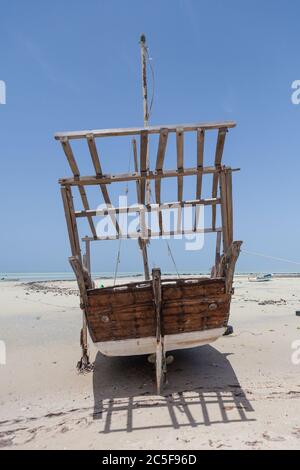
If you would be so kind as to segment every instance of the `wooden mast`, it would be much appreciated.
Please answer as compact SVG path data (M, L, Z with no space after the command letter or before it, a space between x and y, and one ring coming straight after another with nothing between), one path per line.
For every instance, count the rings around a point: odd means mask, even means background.
M148 121L149 117L148 108L147 83L146 58L147 51L146 44L146 38L143 33L140 38L141 52L142 74L142 81L143 103L143 107L144 127L148 127ZM145 276L145 280L150 280L149 267L148 260L147 245L148 241L139 237L139 245L142 252ZM146 198L146 205L150 205L150 180L146 180L145 188ZM149 169L149 145L147 139L146 160L146 173ZM141 212L141 226L145 226L145 220L143 220L145 217L145 213Z

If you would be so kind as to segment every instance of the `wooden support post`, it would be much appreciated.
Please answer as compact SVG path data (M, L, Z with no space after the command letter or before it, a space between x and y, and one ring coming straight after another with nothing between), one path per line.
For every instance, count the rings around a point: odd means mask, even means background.
M177 195L178 201L183 201L183 183L184 161L184 133L182 128L178 128L176 131L176 137L177 159L177 165L178 175L177 183L178 181ZM182 226L182 208L178 209L177 230L181 230Z
M219 263L220 265L221 255L221 246L222 232L217 232L216 243L216 244L215 263L212 269L211 276L213 278L217 277L218 269Z
M61 192L66 220L72 255L79 257L81 256L80 245L77 227L76 218L74 214L74 207L72 198L72 194L71 187L62 187Z
M90 248L90 240L86 239L85 240L85 260L84 265L86 269L89 274L90 276L91 274L91 265Z
M227 250L229 246L228 227L228 222L227 201L227 194L226 181L225 172L221 170L220 175L220 185L221 207L222 224L223 242L223 252L225 253ZM212 208L214 207L213 205Z
M135 173L138 173L139 171L138 161L137 148L137 144L136 139L132 139L132 143L134 160L134 169ZM140 205L141 198L141 194L140 181L136 179L137 200Z
M165 155L168 136L168 129L161 129L158 147L156 163L156 171L158 174L162 173ZM157 179L155 182L155 194L156 204L161 204L161 179ZM159 224L160 236L163 232L163 226L162 213L160 210L158 215L159 219Z
M161 389L165 380L166 370L166 361L164 347L164 333L163 328L162 305L162 298L161 277L161 273L160 269L152 269L152 278L153 294L155 306L156 314L156 373L157 393L160 394L161 393Z
M227 217L228 223L227 221L228 231L228 244L230 245L233 241L233 212L232 191L232 173L230 169L229 169L225 171L226 192L227 202Z
M215 160L214 164L216 169L219 170L221 167L222 158L227 130L227 128L220 128L218 132L217 144L216 147L215 156ZM218 181L219 175L217 171L213 176L212 194L212 198L217 197L218 183ZM212 206L212 226L214 229L216 222L216 208Z
M76 277L79 288L81 298L82 320L82 327L80 337L80 342L82 350L82 356L80 360L77 364L77 368L79 372L84 372L91 371L93 367L90 362L89 358L88 347L88 335L87 331L86 310L88 306L88 300L87 289L93 287L91 280L88 275L87 271L84 270L80 260L77 256L73 256L69 258L69 260L72 268Z

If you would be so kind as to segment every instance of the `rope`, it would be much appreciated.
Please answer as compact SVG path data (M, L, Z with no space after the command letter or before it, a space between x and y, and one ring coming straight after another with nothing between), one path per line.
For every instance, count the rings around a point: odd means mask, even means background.
M271 259L275 260L289 263L297 265L300 265L300 262L298 262L291 260L286 259L272 256L263 254L261 253L248 251L243 249L243 250L240 252L252 255L259 256L264 258Z

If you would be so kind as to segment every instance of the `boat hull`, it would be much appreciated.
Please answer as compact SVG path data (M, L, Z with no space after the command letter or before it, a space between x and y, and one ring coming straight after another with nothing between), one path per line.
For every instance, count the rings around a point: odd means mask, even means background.
M147 337L145 338L138 338L113 341L98 342L94 344L102 354L106 356L129 356L151 354L156 352L156 337ZM219 328L204 331L200 331L167 335L164 338L164 349L166 352L171 351L192 348L212 343L225 333L226 328Z
M85 310L87 323L91 337L94 343L103 354L109 356L121 356L151 354L156 351L157 317L153 292L152 282L139 282L113 287L88 290L88 304ZM161 328L165 351L190 348L211 343L224 334L227 324L229 315L231 295L226 292L225 278L191 278L189 279L162 279L161 284Z

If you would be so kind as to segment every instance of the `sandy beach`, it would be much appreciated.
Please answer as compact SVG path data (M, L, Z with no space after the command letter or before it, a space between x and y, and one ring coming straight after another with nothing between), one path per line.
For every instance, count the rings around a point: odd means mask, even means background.
M80 357L79 336L81 317L76 283L72 281L59 281L25 284L18 282L0 282L0 339L6 343L6 365L0 365L0 448L5 449L255 449L287 448L296 449L300 447L300 366L292 362L292 343L300 338L300 319L294 312L300 309L300 280L296 278L282 278L263 283L250 283L246 277L236 277L230 322L234 327L234 334L207 346L173 353L175 360L168 370L168 383L162 396L155 396L155 372L146 357L108 358L103 356L90 344L91 359L95 362L94 372L80 376L76 371L76 363Z

